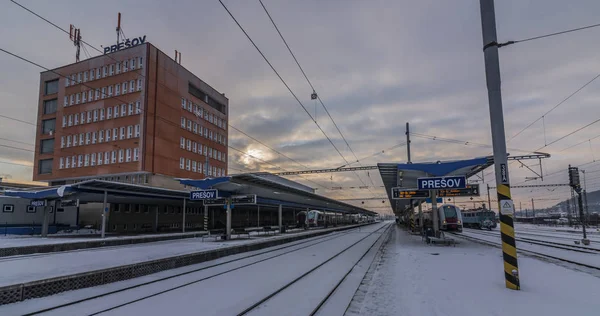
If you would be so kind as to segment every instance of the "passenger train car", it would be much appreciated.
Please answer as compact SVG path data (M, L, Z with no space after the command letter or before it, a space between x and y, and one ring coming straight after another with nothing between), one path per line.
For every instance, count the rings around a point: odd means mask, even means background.
M476 209L474 210L466 210L462 212L463 222L464 227L469 227L482 229L485 228L490 230L497 227L497 224L495 219L496 213L492 211L483 209Z
M463 220L460 208L454 205L450 204L444 204L438 207L439 221L439 226L441 230L452 231L457 231L461 232L463 227Z

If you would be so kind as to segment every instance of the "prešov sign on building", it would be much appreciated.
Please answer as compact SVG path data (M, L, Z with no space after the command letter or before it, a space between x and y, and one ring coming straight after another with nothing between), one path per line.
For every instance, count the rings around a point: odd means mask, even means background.
M208 190L190 191L190 200L198 200L217 199L218 197L218 190L214 189L213 189Z
M103 47L104 49L104 54L111 53L127 48L137 46L145 43L146 41L146 35L143 35L145 36L134 38L133 40L127 39L125 39L121 42L117 44L112 45Z
M466 188L467 181L465 176L450 176L446 177L438 177L418 178L418 190L427 190L450 189L455 189Z

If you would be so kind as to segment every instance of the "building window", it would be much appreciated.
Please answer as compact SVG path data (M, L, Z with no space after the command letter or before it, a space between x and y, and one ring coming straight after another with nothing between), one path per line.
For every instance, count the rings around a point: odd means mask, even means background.
M96 144L97 140L97 132L93 132L92 135L92 144Z
M185 162L185 158L181 157L180 160L180 169L184 169Z
M127 115L127 106L126 104L122 104L121 107L121 117L123 117Z
M100 90L98 87L95 91L95 100L99 100L100 98Z
M58 93L58 88L59 80L57 79L55 80L47 81L44 83L44 87L45 95L55 94Z
M98 142L100 143L104 142L104 130L100 130L98 133Z
M53 159L44 159L39 161L38 172L40 174L50 174L52 173L52 169Z
M91 69L90 72L90 81L94 80L95 78L95 69Z
M88 154L85 155L84 165L85 167L89 166L90 155Z
M88 73L86 70L83 74L83 81L86 82L88 81Z
M192 161L192 171L195 172L197 171L197 163L196 161Z
M140 114L141 112L141 103L142 102L138 101L136 103L136 114Z
M82 94L82 103L86 103L87 101L87 94L88 93L84 92Z
M87 114L87 123L91 123L92 121L92 111L88 111ZM82 123L83 125L83 120Z
M64 102L63 107L68 107L69 105L69 98L68 96L64 96Z
M117 105L115 106L114 107L114 117L115 119L119 117L119 106Z
M186 159L186 170L190 171L191 169L191 163L190 159Z
M100 121L103 121L105 118L105 110L106 109L102 108L100 110Z
M119 74L121 71L121 64L122 63L118 62L116 64L116 74Z
M40 153L42 154L46 154L53 153L54 151L54 138L50 139L47 139L41 140L40 145Z
M97 122L98 120L98 110L96 109L94 110L93 111L93 122Z
M120 95L120 89L121 85L120 84L116 84L115 87L115 94L116 96Z
M113 141L117 141L118 139L118 128L113 128Z
M139 159L139 150L138 148L134 148L133 153L133 161L138 161Z
M73 125L73 116L72 114L68 116L68 125L69 127ZM78 115L75 116L78 117Z
M45 100L44 103L44 109L43 113L46 114L51 114L56 113L57 109L57 99L54 99L50 100Z
M70 81L69 76L66 76L65 81L65 87L68 87L70 83Z
M102 93L101 97L102 99L106 98L106 89L107 91L106 87L102 87Z
M127 139L128 139L132 138L133 134L133 126L131 125L130 124L127 128Z
M186 125L186 121L185 117L181 117L181 128L184 128L185 130Z
M128 115L133 115L134 111L134 107L133 103L129 103L128 108Z
M8 213L13 213L14 211L14 205L10 204L4 204L3 207L3 212Z
M108 129L106 131L106 141L109 142L111 141L111 131L112 130Z
M55 125L56 119L49 119L47 120L43 120L42 123L42 134L50 134L54 132L55 130Z
M97 157L98 165L102 165L103 163L103 152L99 152L98 154L97 152Z
M80 112L81 124L85 124L86 112L82 112L81 114Z
M182 98L181 99L181 104L183 109L186 109L186 99Z
M136 67L136 59L137 58L133 57L130 62L130 66L131 70L134 70Z
M108 164L110 163L109 159L110 155L109 157L109 152L105 152L104 157L104 164Z
M76 156L72 156L71 167L74 168L76 167Z
M68 135L66 138L66 146L68 149L71 145L71 135Z
M138 60L138 66L139 68L143 68L143 57L139 57Z
M126 139L125 138L125 127L120 127L120 140Z
M81 93L76 93L76 100L75 104L79 104L80 102L81 97Z
M69 105L74 105L75 103L75 98L74 100L75 96L74 95L70 95L69 98Z
M192 147L192 152L197 153L197 143L195 142L193 142Z
M81 72L77 74L77 83L81 83L82 81L82 74Z
M71 158L67 157L65 159L65 168L68 169L70 168L70 159Z
M90 141L90 132L86 132L85 135L85 144L88 145L89 145Z
M132 93L134 92L135 88L135 80L130 80L129 84L130 86L129 92Z
M111 154L111 163L114 163L112 164L116 163L116 151L112 151Z
M126 154L126 162L131 162L131 149L127 148L129 149L126 149L125 156Z
M107 119L111 119L112 117L112 107L108 107L107 110Z
M74 124L74 126L79 125L79 115L75 115L73 126ZM85 123L85 120L82 120L82 124Z
M202 152L202 144L199 143L198 146L198 152L201 156Z
M112 86L108 86L108 96L112 96L113 94L113 86L111 85Z
M114 75L114 64L111 64L109 67L109 74L110 76Z
M193 125L193 133L196 134L197 134L198 128L198 124L194 122Z
M90 163L91 166L95 166L96 164L96 154L94 153L92 153L90 159L91 160Z
M192 122L193 121L189 120L187 122L187 127L188 131L190 131L191 133L192 129Z
M63 169L64 167L64 158L62 157L60 157L59 162L59 169Z
M137 82L137 91L141 91L142 89L142 79L138 79Z
M105 77L107 76L107 66L103 66L102 69L102 76Z
M125 60L123 63L123 70L124 72L128 71L128 64L129 64L128 60Z
M187 140L187 150L190 151L191 151L191 140Z
M136 138L140 136L140 124L136 124L135 127L135 136Z
M186 141L184 137L180 137L180 147L181 149L185 149L185 141Z
M76 135L73 135L73 147L78 146L78 134L74 134Z
M80 133L79 140L79 144L80 146L84 145L84 134L82 133Z
M119 151L119 158L118 162L121 163L123 162L124 158L124 151L125 150L121 149Z
M127 93L127 87L128 83L127 82L123 82L125 83L122 83L122 93L125 94Z
M192 102L189 100L187 100L187 110L191 112L192 112Z

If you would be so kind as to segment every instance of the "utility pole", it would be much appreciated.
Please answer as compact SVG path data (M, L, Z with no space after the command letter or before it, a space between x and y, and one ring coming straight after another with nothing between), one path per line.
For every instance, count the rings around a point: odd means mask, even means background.
M491 202L490 191L490 187L488 183L487 186L487 192L488 202L488 206L491 212L492 209Z
M496 26L494 0L480 0L480 10L481 14L483 46L489 104L492 137L498 200L504 268L505 286L510 289L520 290L516 244L514 233L514 206L511 198L507 159L501 90L501 81Z
M535 224L535 218L536 220L535 214L535 210L534 199L532 198L531 200L532 204L532 208L533 220L532 220Z
M407 142L406 140L407 146L407 150L408 164L411 164L411 148L410 143L411 145L410 137L409 122L406 122L406 136Z

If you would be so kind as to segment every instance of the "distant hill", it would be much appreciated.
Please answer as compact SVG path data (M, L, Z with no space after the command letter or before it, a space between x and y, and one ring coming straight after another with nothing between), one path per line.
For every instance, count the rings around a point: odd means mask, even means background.
M587 193L587 200L588 210L590 214L596 212L600 212L600 190L595 191ZM567 207L567 200L560 202L552 207L545 210L551 213L562 211L562 212L566 212L568 208ZM571 200L571 208L573 208L573 200ZM577 203L577 194L574 202ZM584 202L585 204L585 199Z

